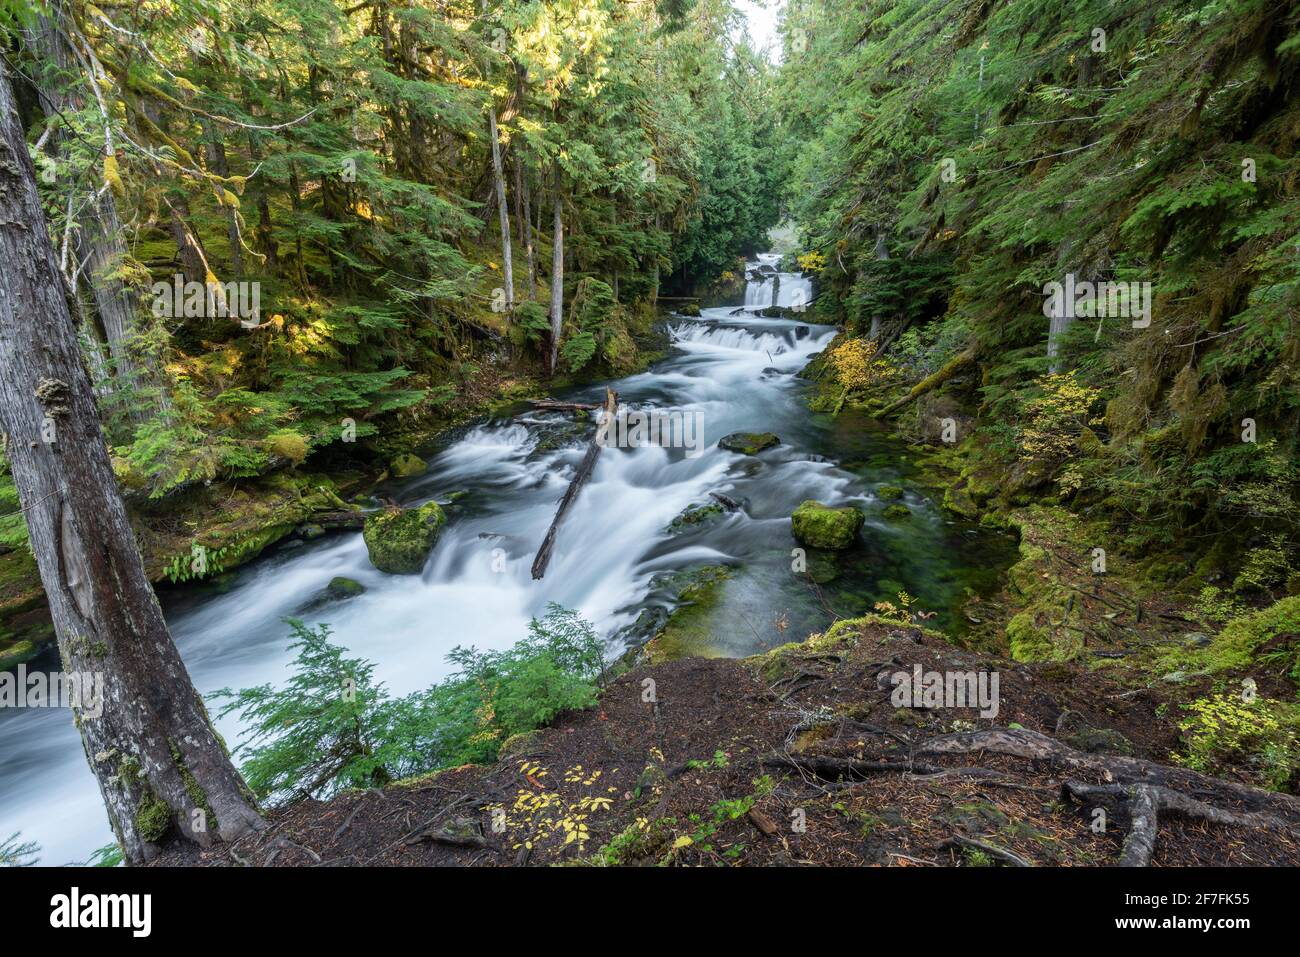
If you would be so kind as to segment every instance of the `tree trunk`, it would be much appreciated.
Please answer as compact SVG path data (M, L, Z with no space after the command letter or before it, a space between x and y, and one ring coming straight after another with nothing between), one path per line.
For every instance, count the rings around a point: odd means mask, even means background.
M512 243L505 189L503 168L494 103L490 101L488 107L492 162L501 234L504 277L507 311L513 311L515 302L513 280Z
M245 275L242 253L241 237L236 210L232 206L222 206L227 222L227 236L230 249L230 261L233 274L237 280ZM205 124L208 139L207 150L209 165L213 172L224 178L229 178L229 167L225 147L220 132L212 123Z
M562 328L563 300L564 250L563 223L563 202L560 187L562 183L558 163L554 173L553 255L552 259L550 323L551 327L550 372L554 373L557 365L559 344Z
M39 198L7 71L0 67L0 422L57 636L65 672L94 684L103 696L74 703L74 716L112 824L127 860L135 864L156 855L162 842L177 834L206 846L212 842L210 827L226 842L265 825L212 728L204 705L190 681L149 583L114 477Z
M653 252L653 263L650 300L652 305L657 304L659 298L660 278L660 265L658 252ZM661 215L659 211L656 211L654 221L656 233L660 232L661 226Z
M537 272L532 227L531 199L528 174L523 169L522 159L516 154L517 197L522 203L522 208L517 215L520 222L522 242L526 253L530 300L536 300Z
M86 336L92 345L99 340L101 330L114 366L113 383L131 384L136 375L135 361L128 345L135 332L138 300L133 290L114 277L128 255L112 191L90 184L91 198L77 218L80 225L72 233L73 260L68 269L72 295L78 295L79 274L83 271L90 286L100 329L86 323ZM77 73L79 68L58 20L42 17L34 31L35 44L41 55L57 66L61 73ZM60 90L42 88L37 91L43 112L50 118L85 109L83 97ZM66 135L61 129L56 143Z

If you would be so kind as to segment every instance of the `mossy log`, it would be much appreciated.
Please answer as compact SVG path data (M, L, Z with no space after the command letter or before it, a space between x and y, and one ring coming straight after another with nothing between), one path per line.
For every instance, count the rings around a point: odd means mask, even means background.
M977 353L976 348L970 348L951 360L938 370L917 383L905 396L887 406L879 413L879 417L884 418L900 409L948 381L975 361Z

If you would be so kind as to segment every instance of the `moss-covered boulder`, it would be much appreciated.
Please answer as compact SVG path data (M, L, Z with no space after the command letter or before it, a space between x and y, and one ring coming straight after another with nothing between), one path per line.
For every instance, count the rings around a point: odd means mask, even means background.
M341 600L362 595L366 590L365 586L351 578L340 576L331 579L326 588L327 596L332 599Z
M417 508L409 509L391 509L367 517L363 531L363 536L372 564L379 570L394 574L415 574L420 572L428 555L438 540L446 520L443 511L436 502L430 502Z
M883 501L897 501L903 497L904 491L900 486L887 484L879 486L876 490L876 497Z
M837 550L846 548L853 544L864 522L864 516L857 508L850 506L835 508L813 500L805 500L792 514L792 533L797 541L811 547Z
M779 437L770 432L757 433L753 432L736 432L728 435L719 440L718 446L722 449L748 455L754 455L768 448L778 445L780 441Z
M405 453L394 458L389 466L389 471L392 476L398 478L405 478L423 474L427 469L426 463L416 455Z
M699 317L701 314L701 308L697 302L686 302L676 311L681 315L691 317Z
M719 503L689 505L670 524L667 529L668 533L676 534L708 524L725 514L725 508Z
M886 519L893 520L899 520L909 518L912 512L906 506L899 503L894 503L885 507L882 514Z

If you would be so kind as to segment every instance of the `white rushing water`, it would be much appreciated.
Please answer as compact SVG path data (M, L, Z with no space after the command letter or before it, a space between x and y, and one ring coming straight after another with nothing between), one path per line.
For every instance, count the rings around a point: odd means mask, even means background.
M842 498L851 479L789 444L806 429L808 415L792 376L833 337L833 330L794 320L732 314L732 307L704 310L700 320L674 319L669 328L675 352L652 371L611 383L629 409L677 410L698 416L704 431L705 454L688 458L680 448L607 449L562 528L544 581L533 582L529 567L590 435L564 414L533 413L471 427L430 459L428 472L392 492L404 505L457 496L442 538L421 575L394 577L371 567L359 532L344 533L280 550L236 572L233 586L224 595L187 594L168 608L169 625L200 692L284 681L291 661L284 616L329 622L340 645L376 663L376 675L396 696L425 687L448 674L444 657L455 645L506 648L525 634L528 621L554 602L577 610L608 636L634 621L656 574L708 561L735 560L779 542L788 549L788 515L802 498ZM0 840L16 830L42 846L44 863L80 861L112 838L95 782L66 710L5 710L0 724ZM710 490L741 497L747 506L705 532L670 537L664 529L686 506L708 502ZM753 479L753 460L716 448L720 436L739 431L776 431L787 443L763 455L763 481ZM367 592L346 602L322 605L319 598L330 579L341 574L363 583ZM794 303L808 282L796 274L781 274L780 303ZM745 303L766 308L772 299L771 282L750 283ZM240 740L240 723L232 716L217 723L231 745ZM602 387L580 390L577 399L599 399ZM768 255L750 267L775 265Z
M812 282L800 273L779 272L781 255L773 253L759 254L755 263L749 264L748 269L750 279L746 287L744 309L752 311L764 310L776 306L801 312L810 305L812 298Z

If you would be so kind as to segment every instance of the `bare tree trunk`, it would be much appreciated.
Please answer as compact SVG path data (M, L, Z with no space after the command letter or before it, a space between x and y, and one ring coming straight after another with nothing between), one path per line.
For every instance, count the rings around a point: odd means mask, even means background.
M152 590L117 487L37 191L7 72L0 66L0 423L56 631L65 672L98 691L74 703L75 719L113 827L128 861L138 863L156 855L162 843L177 835L206 846L212 842L211 827L226 842L265 825L213 730L205 707L191 683Z
M562 329L564 260L563 205L561 190L561 173L557 162L554 177L553 250L552 261L551 290L551 331L550 370L553 374L557 365L559 344Z
M495 104L490 101L488 110L492 160L502 244L504 278L507 310L512 312L515 304L513 278L512 243L506 199L504 177L495 108Z
M83 210L76 216L79 225L71 234L73 257L66 274L73 295L77 295L80 276L84 273L90 286L100 327L87 323L86 334L92 345L99 340L101 330L113 362L115 382L131 384L136 374L135 362L128 345L135 332L138 300L133 290L115 278L128 255L113 194L96 183L90 185L91 195ZM42 17L34 31L35 44L43 56L63 73L77 73L79 68L67 37L56 20ZM41 88L38 92L42 109L48 117L82 110L86 104L81 96L56 89ZM94 82L94 77L86 77L86 82Z

